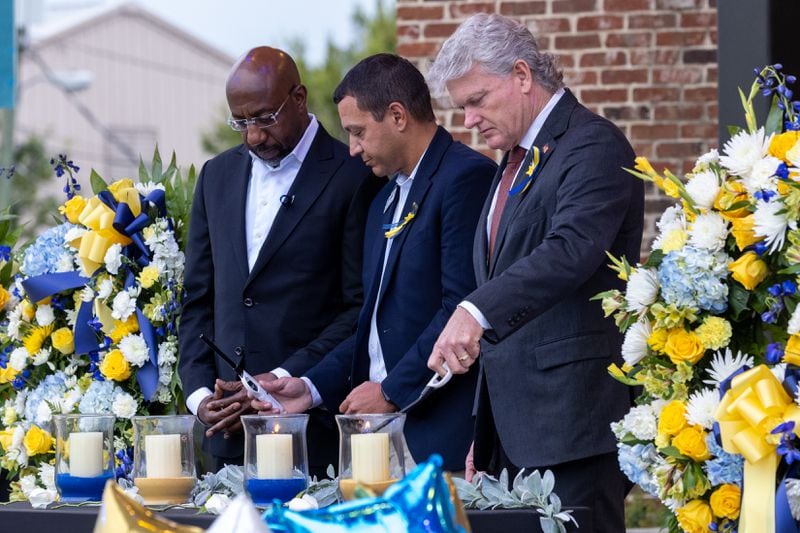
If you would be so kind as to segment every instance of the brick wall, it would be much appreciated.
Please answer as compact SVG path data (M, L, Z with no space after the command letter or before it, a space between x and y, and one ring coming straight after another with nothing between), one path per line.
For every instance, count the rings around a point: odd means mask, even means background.
M716 0L510 0L488 1L397 0L398 53L412 60L425 73L443 40L451 34L460 22L476 12L497 12L524 22L537 38L541 47L557 55L567 84L585 105L616 123L628 137L638 155L648 157L657 170L667 167L677 173L688 171L697 157L717 144L717 61ZM482 144L478 133L463 129L463 113L442 107L438 112L441 122L460 140L492 156L498 155ZM648 250L659 214L669 204L649 183L646 188L647 208L643 252Z

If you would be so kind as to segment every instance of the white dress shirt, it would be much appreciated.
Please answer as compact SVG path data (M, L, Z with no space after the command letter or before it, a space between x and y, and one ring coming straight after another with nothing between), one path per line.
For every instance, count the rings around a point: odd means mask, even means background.
M245 227L248 268L252 270L261 249L282 206L281 198L287 195L319 129L319 124L314 115L309 114L310 121L303 135L293 150L280 161L277 166L271 166L251 151L252 162L245 209ZM208 388L203 387L191 393L186 400L187 408L195 415L200 404L206 397L214 393ZM289 376L288 372L280 367L272 371L278 377Z
M555 106L566 91L560 87L554 94L542 110L537 116L521 140L519 145L527 151L530 150L543 125ZM475 305L465 299L458 305L471 314L484 330L493 329L481 311ZM490 209L487 216L486 223L487 237L491 232L491 223L497 199L499 187L495 190Z

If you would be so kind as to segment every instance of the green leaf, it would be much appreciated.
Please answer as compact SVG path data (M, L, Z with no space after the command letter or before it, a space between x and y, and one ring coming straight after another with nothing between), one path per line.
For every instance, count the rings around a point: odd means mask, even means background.
M783 111L778 106L779 99L776 93L773 97L769 113L765 125L766 135L768 136L773 134L782 132L783 128Z
M785 298L784 299L784 303L788 312L789 316L793 314L797 305L797 301L791 299L787 297Z
M92 168L90 175L90 183L93 193L97 194L108 189L108 185L102 177Z
M665 255L665 253L661 250L653 250L648 257L643 266L653 268L657 268L661 263Z
M740 126L728 125L727 128L729 136L729 137L733 137L743 130Z
M749 291L737 283L732 283L729 287L729 305L733 311L732 318L736 321L742 313L747 310L747 306L750 294Z
M800 263L798 263L785 268L778 271L778 274L782 274L791 275L795 274L800 273Z
M658 451L663 454L677 459L684 460L688 460L690 458L680 453L676 447L672 446L668 446L663 448L659 448Z
M139 167L138 171L139 177L139 182L144 183L150 181L149 177L148 172L140 155Z
M155 183L160 183L163 181L162 176L162 163L157 143L154 149L154 151L152 162L151 173L151 180Z

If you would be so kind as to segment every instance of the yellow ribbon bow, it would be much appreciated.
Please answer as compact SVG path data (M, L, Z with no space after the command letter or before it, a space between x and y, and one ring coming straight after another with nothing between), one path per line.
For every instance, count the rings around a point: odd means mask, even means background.
M800 408L795 404L769 369L763 364L732 378L731 387L722 399L716 413L716 418L719 423L722 445L726 452L741 455L745 458L743 490L738 532L743 533L759 533L775 530L775 493L776 471L780 459L776 451L780 436L770 434L774 428L783 422L795 421L795 433L800 436Z
M95 196L88 201L77 220L90 229L76 242L71 243L78 248L78 255L85 273L90 276L103 264L105 255L108 249L115 244L126 246L133 241L121 234L113 228L115 212Z

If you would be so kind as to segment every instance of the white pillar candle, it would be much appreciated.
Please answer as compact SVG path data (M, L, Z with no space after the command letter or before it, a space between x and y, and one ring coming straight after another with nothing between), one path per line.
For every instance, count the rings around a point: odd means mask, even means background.
M103 472L103 432L72 432L69 437L69 465L71 476L88 478L101 476Z
M369 483L386 481L390 479L389 466L389 435L385 433L377 433L373 434L351 434L352 470L352 476L354 480Z
M176 478L181 477L182 470L181 459L181 436L178 434L166 434L162 435L145 435L146 468L147 478Z
M258 434L256 438L257 464L257 477L260 479L292 479L293 466L292 435L288 434Z

